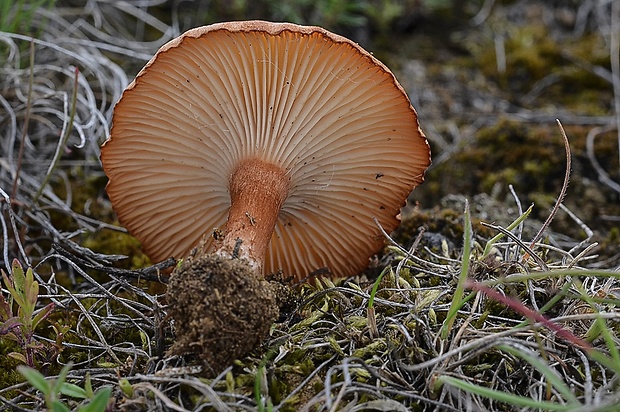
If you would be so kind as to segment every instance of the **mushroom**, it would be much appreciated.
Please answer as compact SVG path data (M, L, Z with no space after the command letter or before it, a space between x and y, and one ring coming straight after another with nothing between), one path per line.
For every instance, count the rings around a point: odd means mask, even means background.
M109 180L107 191L120 221L141 242L145 251L154 261L174 257L186 257L171 275L166 296L169 316L174 320L176 340L169 353L196 352L212 376L262 342L278 314L277 299L281 296L262 274L281 271L300 280L316 273L345 277L365 268L369 257L383 247L383 238L375 220L388 232L396 228L398 214L411 190L421 182L431 159L428 144L419 127L416 112L390 70L354 42L320 28L260 21L218 23L193 29L163 46L138 74L115 107L111 135L102 148L101 159Z
M368 258L383 247L383 239L374 219L388 232L398 226L397 216L411 190L421 183L430 161L430 150L406 94L388 68L354 42L318 27L260 21L242 21L215 24L193 29L163 46L129 85L115 108L111 135L102 148L101 159L109 180L107 191L120 221L141 243L146 254L154 260L186 256L204 237L204 252L214 251L221 256L245 258L256 273L281 271L300 280L317 271L343 277L357 273L367 265Z

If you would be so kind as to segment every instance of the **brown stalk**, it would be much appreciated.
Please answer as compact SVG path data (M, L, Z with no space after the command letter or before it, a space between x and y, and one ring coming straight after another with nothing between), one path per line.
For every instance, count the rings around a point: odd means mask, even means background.
M550 214L530 243L530 249L534 248L536 243L541 238L543 233L547 229L557 213L561 204L565 198L570 179L571 168L572 166L570 144L564 129L559 119L555 119L560 129L564 141L566 157L566 167L564 180L562 188L554 206ZM530 254L526 253L521 260L524 262L529 258Z

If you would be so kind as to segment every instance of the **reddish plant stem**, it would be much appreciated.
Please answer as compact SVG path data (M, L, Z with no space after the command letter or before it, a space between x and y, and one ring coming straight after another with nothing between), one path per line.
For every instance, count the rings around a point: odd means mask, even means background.
M481 283L470 280L466 280L466 287L473 290L482 292L490 298L503 304L522 315L531 321L540 323L552 330L560 337L586 350L593 349L590 344L559 325L551 321L542 315L526 306L520 301L505 295L501 294L495 290Z

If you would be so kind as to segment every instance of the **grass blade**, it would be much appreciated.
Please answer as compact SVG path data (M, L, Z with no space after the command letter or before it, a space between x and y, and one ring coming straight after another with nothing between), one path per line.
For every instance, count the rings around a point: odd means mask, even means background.
M543 359L532 352L524 348L522 349L517 349L508 345L500 345L498 348L515 356L525 360L540 372L551 384L559 393L561 393L568 404L579 405L579 402L572 392L555 370L550 367Z
M463 297L465 288L465 283L468 276L471 257L472 229L469 204L466 200L465 204L464 219L464 240L461 270L456 289L453 296L448 314L442 326L441 337L442 339L446 339L451 330L457 315L458 311L464 303Z
M489 388L477 385L449 376L440 376L437 380L441 382L457 388L466 392L474 394L484 398L491 399L516 407L528 408L532 410L563 411L568 411L573 409L575 405L568 405L545 401L538 401L532 398L515 395L510 393Z

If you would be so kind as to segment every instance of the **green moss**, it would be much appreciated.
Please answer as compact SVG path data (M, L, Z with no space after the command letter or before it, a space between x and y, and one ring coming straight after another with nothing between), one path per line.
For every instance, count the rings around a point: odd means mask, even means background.
M566 155L560 131L556 124L538 124L517 122L504 119L492 125L480 129L473 140L454 154L450 161L438 165L428 172L425 184L417 188L414 195L423 207L428 208L439 204L445 195L462 194L472 197L480 193L492 194L501 200L511 197L508 185L513 186L523 205L536 204L531 217L542 221L546 219L562 187L566 168ZM563 203L592 228L604 232L614 227L613 222L601 221L599 215L620 215L620 202L616 193L592 182L598 181L599 177L592 165L586 151L586 137L590 127L569 125L564 127L570 142L572 154L572 171L568 194ZM616 131L599 134L593 143L597 160L603 169L612 172L618 169L618 151ZM578 238L583 238L583 232L565 213L559 213L553 221L553 229ZM451 225L452 231L442 231L442 234L454 241L462 232L457 224ZM417 221L418 225L426 224L430 231L437 230L428 223ZM430 220L438 218L434 215Z
M128 234L112 230L102 230L100 231L83 233L81 241L82 245L96 252L111 254L126 255L130 259L118 262L118 266L129 269L135 269L142 268L150 264L150 259L140 250L140 243L132 236Z
M560 35L556 32L550 32L550 24L541 18L529 18L526 22L509 19L500 14L495 14L489 19L484 30L465 31L457 36L468 53L456 58L446 64L473 69L481 71L485 75L486 87L498 86L504 92L503 96L521 106L540 109L541 104L553 111L557 107L577 111L582 114L605 116L612 110L613 92L609 82L594 73L594 66L610 70L609 46L599 32L591 32L580 36ZM471 79L465 79L468 84L472 83Z
M68 176L72 199L71 209L76 212L104 222L115 222L115 216L108 201L102 201L107 179L104 175L88 175L82 167L76 167L69 170ZM129 269L141 268L149 265L150 261L147 256L142 253L139 242L129 234L107 229L90 232L85 232L80 235L79 243L96 252L108 254L127 255L128 259L117 263L118 267ZM72 216L62 211L55 211L51 210L50 214L53 225L60 230L69 232L76 231L79 227ZM51 185L56 195L62 199L67 197L67 189L64 182L52 181Z
M618 250L620 250L620 227L616 226L610 229L608 233L600 239L599 247L596 252L600 254L607 255L608 254L612 256L617 253Z
M23 382L24 378L17 372L16 367L22 363L10 356L9 353L14 352L21 353L21 348L14 342L8 339L2 337L0 340L0 387L7 388L16 384ZM3 394L6 398L10 399L18 394L15 390L14 393Z
M515 185L519 182L520 175L518 170L511 167L507 167L507 168L492 172L490 172L485 176L483 176L480 183L480 187L484 193L489 193L493 191L497 184L508 185L508 184Z
M561 58L560 54L561 48L543 25L526 25L509 28L505 45L507 59L506 64L507 70L503 77L509 87L518 93L519 91L526 92L537 81L550 74L550 68L557 67Z

